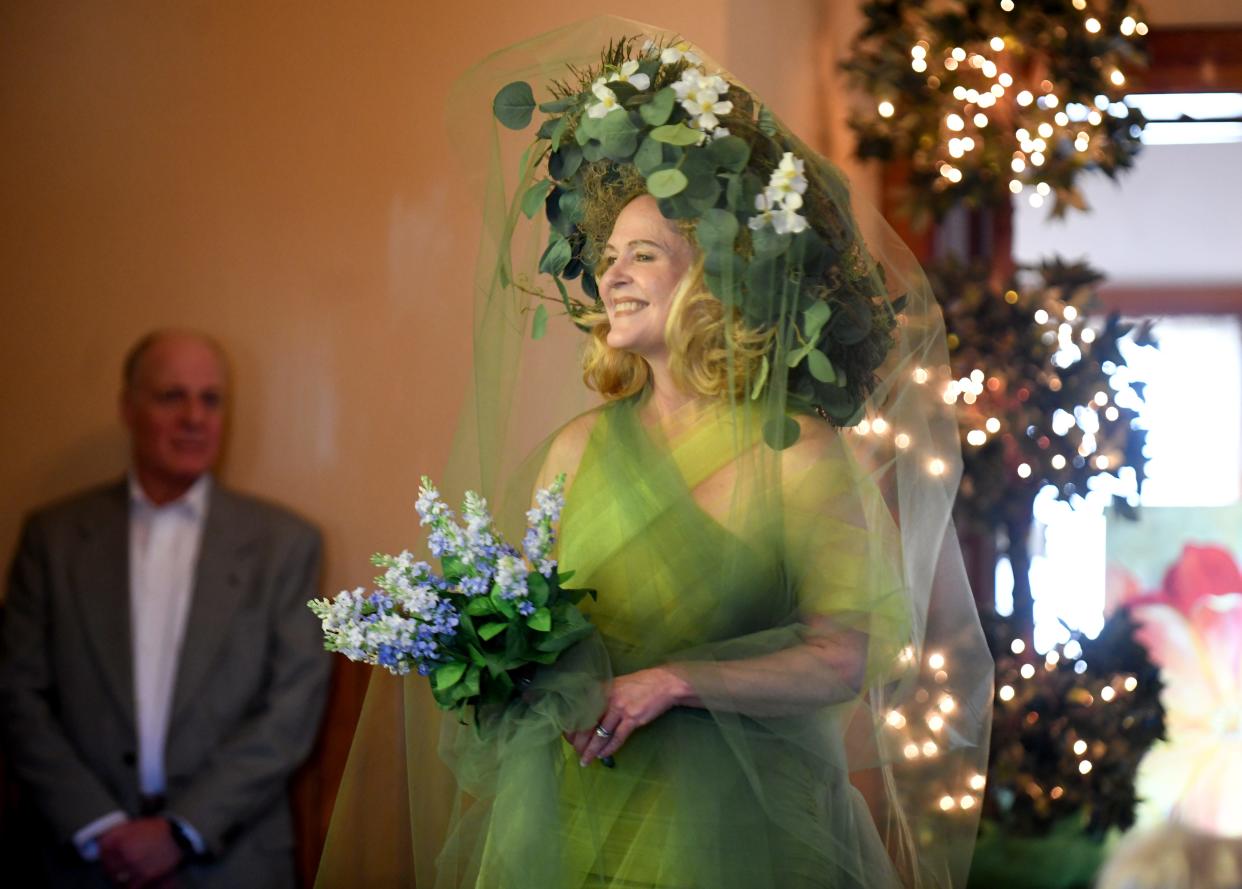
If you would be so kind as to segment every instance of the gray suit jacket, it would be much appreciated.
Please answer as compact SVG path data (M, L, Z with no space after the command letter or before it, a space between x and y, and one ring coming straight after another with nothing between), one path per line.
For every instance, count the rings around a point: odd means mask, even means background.
M316 621L305 605L317 592L321 540L314 529L284 510L216 486L212 488L174 691L166 745L167 811L187 820L205 839L215 860L186 868L181 875L184 885L217 887L280 886L292 883L292 831L287 795L287 779L312 747L325 700L330 666ZM83 865L69 844L74 832L112 809L139 814L128 576L128 492L124 482L96 489L36 513L26 523L12 569L0 642L0 698L11 766L48 825L55 850L49 857L56 886L98 885L99 867Z

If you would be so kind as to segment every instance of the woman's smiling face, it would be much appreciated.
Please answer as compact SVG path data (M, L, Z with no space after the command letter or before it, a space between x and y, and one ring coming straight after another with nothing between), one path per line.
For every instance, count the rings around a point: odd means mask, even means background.
M607 342L612 348L628 351L649 359L664 359L666 350L665 331L674 292L693 263L694 248L673 223L660 213L656 199L643 194L626 205L619 215L603 252L603 271L598 281L610 324Z

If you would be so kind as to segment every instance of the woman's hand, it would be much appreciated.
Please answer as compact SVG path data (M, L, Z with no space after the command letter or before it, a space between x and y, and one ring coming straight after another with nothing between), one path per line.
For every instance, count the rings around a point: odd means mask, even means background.
M669 667L662 666L642 670L615 678L611 684L606 707L594 726L584 730L566 733L566 738L579 755L581 766L587 766L594 759L607 757L616 753L635 730L651 722L675 705L689 703L693 700L693 692L688 683Z

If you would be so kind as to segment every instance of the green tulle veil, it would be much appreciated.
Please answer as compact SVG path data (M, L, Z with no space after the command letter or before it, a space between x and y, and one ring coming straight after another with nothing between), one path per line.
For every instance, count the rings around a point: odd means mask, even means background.
M520 197L545 171L531 133L506 131L491 118L491 98L504 84L525 79L538 91L572 66L590 68L611 40L636 34L667 42L672 36L637 22L603 17L543 35L485 59L456 86L450 101L451 126L484 200L475 280L474 377L442 487L450 501L469 488L486 495L507 538L518 540L533 489L561 470L570 476L558 555L562 569L600 594L585 609L601 632L537 675L532 690L484 729L441 717L421 680L374 675L335 810L317 885L453 887L864 887L964 885L977 822L990 716L991 670L950 518L960 465L954 416L938 394L948 378L943 322L917 262L877 215L854 204L844 180L829 163L788 136L829 197L858 279L896 308L892 344L862 409L834 423L797 407L786 360L772 360L765 381L748 381L745 395L689 407L656 427L645 420L642 396L604 404L580 382L584 335L564 316L551 279L537 271L547 238L547 223L521 214ZM579 767L561 732L595 724L609 676L673 662L706 706L671 710L629 739L613 768ZM801 656L809 636L845 639L833 668ZM790 418L798 439L781 450L770 445L771 418ZM530 336L541 292L551 313L545 336ZM778 288L772 299L796 312L797 295Z

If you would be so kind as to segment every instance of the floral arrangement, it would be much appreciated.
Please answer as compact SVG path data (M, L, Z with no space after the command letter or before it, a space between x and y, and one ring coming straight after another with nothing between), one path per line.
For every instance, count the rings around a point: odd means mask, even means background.
M368 593L364 588L341 592L335 599L313 599L308 605L322 622L326 649L403 676L413 671L430 678L432 693L440 708L458 710L508 702L535 664L553 664L562 652L594 631L576 605L592 591L563 588L573 572L559 573L552 552L555 539L554 528L563 506L564 475L559 475L551 487L537 491L521 551L501 540L484 499L474 492L466 492L460 525L428 477L423 477L416 506L421 526L429 528L427 547L442 565L439 573L406 551L396 556L376 554L371 561L385 572L374 579L376 589Z
M1139 767L1140 820L1157 823L1173 813L1189 825L1210 834L1242 836L1242 802L1235 790L1242 767L1242 749L1237 742L1242 731L1242 670L1238 653L1242 648L1242 571L1230 550L1217 545L1188 544L1166 572L1158 588L1149 590L1121 568L1112 569L1111 592L1133 613L1138 623L1137 637L1160 670L1163 687L1161 700L1167 712L1168 737L1149 752Z
M1139 149L1144 117L1124 102L1129 75L1147 64L1143 37L1149 32L1140 7L1132 0L1077 0L1055 3L1003 0L954 0L933 4L901 0L870 0L861 8L867 22L844 68L871 101L849 119L858 137L857 153L861 158L904 159L912 170L906 210L917 222L940 216L960 201L973 206L1007 205L1012 196L1038 206L1051 199L1055 215L1086 206L1076 184L1083 173L1097 168L1113 178L1130 166Z
M849 210L848 190L838 172L799 143L750 92L703 67L702 59L683 41L664 45L627 37L610 45L595 68L570 70L568 81L549 84L550 100L537 103L530 84L519 80L498 91L492 109L500 124L517 131L528 127L536 109L546 114L529 157L532 171L546 161L547 176L528 185L517 202L528 219L544 209L551 231L538 269L554 280L560 297L543 298L562 306L572 321L600 310L593 258L599 234L588 234L589 183L637 181L656 199L665 218L682 221L704 255L704 276L710 291L754 329L775 333L750 392L755 400L768 391L779 370L788 372L788 405L795 410L818 413L841 427L859 423L878 368L892 346L892 332L904 300L889 301L882 271L867 253ZM789 446L799 430L782 415L771 418L764 434L773 447ZM537 338L546 329L547 307L537 306L531 331ZM566 283L577 279L587 300L571 297ZM501 281L513 281L512 269L502 268Z

